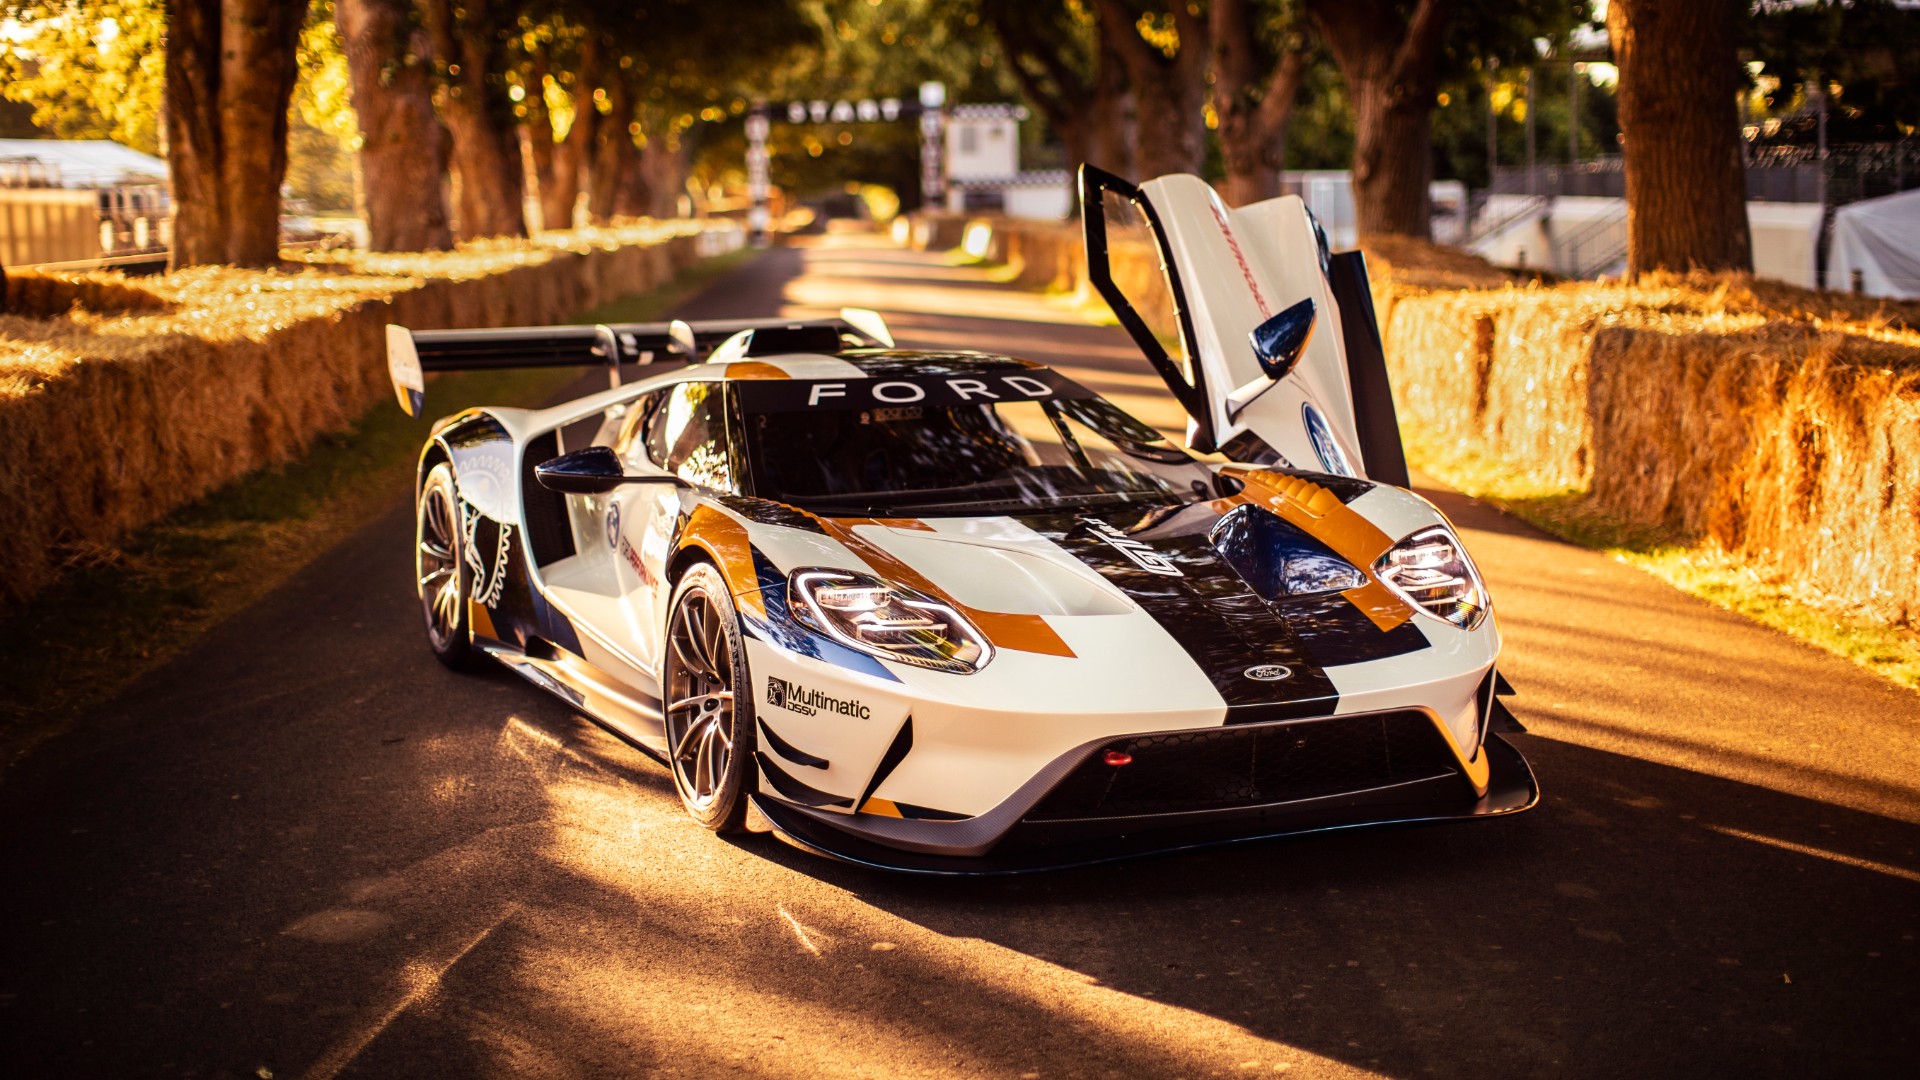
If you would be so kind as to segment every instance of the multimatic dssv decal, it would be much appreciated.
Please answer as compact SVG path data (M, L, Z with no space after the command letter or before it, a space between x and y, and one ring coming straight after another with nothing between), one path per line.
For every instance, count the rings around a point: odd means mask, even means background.
M871 718L871 707L856 699L835 697L778 677L769 677L766 700L768 705L802 715L810 716L822 712L835 713L863 720Z
M1098 539L1119 551L1140 568L1154 574L1173 577L1183 577L1182 571L1163 555L1144 542L1134 539L1115 527L1099 519L1087 518L1085 523Z

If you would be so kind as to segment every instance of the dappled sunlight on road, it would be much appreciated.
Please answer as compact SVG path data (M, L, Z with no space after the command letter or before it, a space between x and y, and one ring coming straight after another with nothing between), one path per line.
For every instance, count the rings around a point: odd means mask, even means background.
M744 1055L749 1069L767 1075L932 1075L958 1071L1010 1075L1043 1067L983 1033L1000 1029L1045 1027L1053 1040L1079 1044L1087 1072L1162 1075L1331 1064L1324 1059L1252 1034L1232 1023L1101 985L1098 979L987 941L936 933L872 906L846 890L807 876L779 873L777 883L747 884L766 875L765 837L743 845L726 844L688 822L669 794L651 798L562 744L531 739L524 745L547 748L545 792L552 808L544 855L558 869L608 894L631 897L635 915L628 930L586 955L561 948L526 951L527 988L600 1014L625 1013L648 1036L650 1052L670 1061L724 1063ZM679 830L634 841L641 828L670 822Z
M930 314L944 319L976 319L1086 326L1086 319L1072 312L1064 300L995 284L986 269L942 266L935 256L903 252L878 234L839 234L799 241L807 273L789 283L784 295L789 305L831 312L843 306L870 307L883 313ZM846 257L847 252L887 251L914 256L910 261L884 260L872 263ZM967 325L951 325L944 337L967 336Z

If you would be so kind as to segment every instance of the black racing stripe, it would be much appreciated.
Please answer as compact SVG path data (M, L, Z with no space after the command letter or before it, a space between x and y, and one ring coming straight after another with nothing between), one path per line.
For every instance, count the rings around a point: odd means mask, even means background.
M1430 642L1410 619L1384 632L1358 607L1337 592L1315 596L1282 598L1271 605L1286 621L1289 628L1302 645L1322 666L1329 667L1365 662L1409 654L1430 647Z
M1339 696L1321 667L1274 611L1220 558L1207 539L1206 528L1218 515L1199 505L1171 514L1168 508L1116 508L1097 519L1143 541L1182 572L1179 576L1152 573L1104 540L1084 516L1064 513L1019 516L1019 520L1110 580L1153 617L1187 651L1231 708L1259 706L1262 719L1332 714ZM1260 681L1246 676L1249 668L1281 664L1292 674L1281 681Z
M1367 613L1336 591L1299 596L1289 592L1289 572L1336 581L1343 576L1350 582L1360 580L1361 570L1303 530L1261 507L1246 504L1230 511L1208 530L1209 542L1229 566L1282 617L1305 649L1325 668L1403 655L1429 646L1425 636L1407 620L1384 632Z
M880 784L895 770L912 748L912 719L909 715L884 754L873 775L855 806L864 807Z

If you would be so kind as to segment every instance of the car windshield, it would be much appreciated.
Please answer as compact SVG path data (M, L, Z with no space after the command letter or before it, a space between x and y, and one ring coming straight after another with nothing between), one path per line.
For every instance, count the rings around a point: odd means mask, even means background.
M1011 375L934 379L852 380L842 383L738 384L755 494L822 513L858 514L999 512L1098 505L1117 501L1174 502L1212 493L1210 472L1151 428L1056 373L1023 369Z

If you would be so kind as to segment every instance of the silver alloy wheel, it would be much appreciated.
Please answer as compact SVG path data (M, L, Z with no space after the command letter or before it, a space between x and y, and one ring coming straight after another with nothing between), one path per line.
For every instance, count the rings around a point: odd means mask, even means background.
M674 612L668 636L670 646L665 664L666 734L677 784L691 809L702 814L715 805L730 770L734 745L734 670L727 631L712 597L702 588L686 591Z
M418 539L416 561L419 594L432 644L437 651L444 651L453 643L459 630L462 598L456 513L450 488L440 483L431 483L426 486L418 516Z

